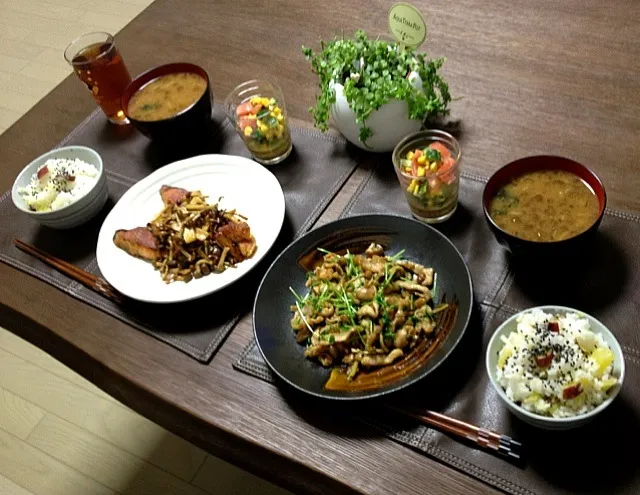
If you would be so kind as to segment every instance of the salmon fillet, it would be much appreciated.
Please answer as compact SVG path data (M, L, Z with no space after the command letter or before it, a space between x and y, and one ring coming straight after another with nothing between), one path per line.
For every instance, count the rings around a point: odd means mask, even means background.
M255 239L251 234L248 224L244 222L233 222L219 228L215 235L215 239L221 246L229 248L229 251L236 261L241 261L252 256L256 248L256 243Z
M119 230L114 234L113 241L116 246L126 252L130 255L147 260L152 261L156 260L160 257L160 253L155 236L145 227L139 227L129 230Z
M189 191L184 189L166 185L163 185L160 190L160 194L164 205L177 204L183 201L188 197Z

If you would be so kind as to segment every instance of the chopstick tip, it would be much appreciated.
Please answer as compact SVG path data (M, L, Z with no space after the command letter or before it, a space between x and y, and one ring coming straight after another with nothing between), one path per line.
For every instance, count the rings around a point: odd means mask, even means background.
M523 453L523 447L521 442L517 441L506 435L501 435L500 439L499 452L506 456L514 459L521 460Z

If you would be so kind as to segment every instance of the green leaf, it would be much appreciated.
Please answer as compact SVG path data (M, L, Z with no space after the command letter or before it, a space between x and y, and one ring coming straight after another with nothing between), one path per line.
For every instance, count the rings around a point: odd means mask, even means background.
M425 156L428 161L432 162L434 161L439 162L441 159L441 153L437 150L429 148L427 148L426 151Z
M264 134L258 129L254 129L251 135L249 136L253 139L262 142L266 140L266 138Z
M266 125L270 128L274 128L277 127L278 123L278 121L275 117L271 116L270 116L265 119L265 121Z
M360 141L366 144L367 139L373 135L373 134L372 130L368 127L360 127L359 133L359 137Z

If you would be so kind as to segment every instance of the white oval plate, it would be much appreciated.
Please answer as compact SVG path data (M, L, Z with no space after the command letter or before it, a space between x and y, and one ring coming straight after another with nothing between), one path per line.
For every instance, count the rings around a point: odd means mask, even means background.
M281 186L273 174L259 164L245 158L227 155L201 155L164 166L137 183L124 194L105 219L99 234L96 253L98 265L104 278L120 292L136 300L154 303L172 303L195 299L215 292L233 283L245 275L265 256L276 240L282 227L285 211L285 200ZM187 283L181 282L165 283L150 263L129 255L114 245L113 236L117 230L144 226L162 210L163 206L159 190L164 184L191 190L199 190L208 197L208 202L214 202L221 197L220 206L226 209L233 209L245 216L257 243L257 250L253 257L221 273L214 273Z

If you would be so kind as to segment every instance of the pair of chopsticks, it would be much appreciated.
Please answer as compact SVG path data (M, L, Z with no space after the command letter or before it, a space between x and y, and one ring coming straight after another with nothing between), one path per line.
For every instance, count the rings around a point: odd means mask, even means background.
M26 253L31 255L40 260L88 288L118 304L122 303L124 299L123 295L114 288L106 281L67 262L53 256L43 251L38 248L18 239L14 239L14 245L19 249Z
M513 460L517 460L521 459L522 453L522 444L508 436L458 420L442 414L432 411L428 411L419 413L402 410L388 405L389 409L402 415L407 416L429 426L435 427L443 431L472 442L485 449L491 450L499 454L507 457Z

